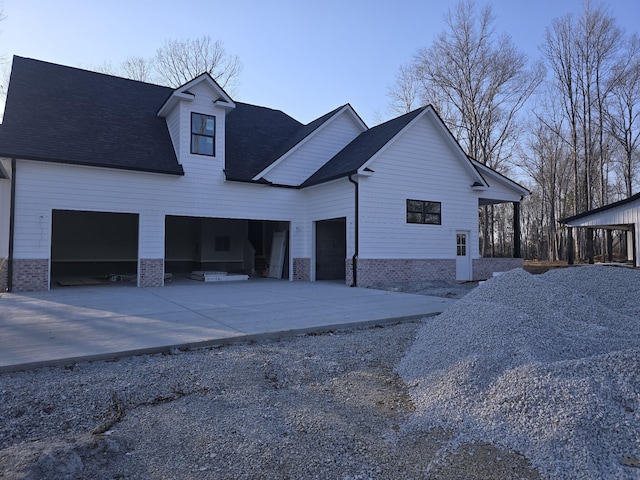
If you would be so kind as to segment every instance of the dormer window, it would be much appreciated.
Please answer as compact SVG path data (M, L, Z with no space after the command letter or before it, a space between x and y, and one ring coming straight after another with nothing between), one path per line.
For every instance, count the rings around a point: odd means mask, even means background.
M215 156L215 118L214 116L191 112L191 153L202 155Z

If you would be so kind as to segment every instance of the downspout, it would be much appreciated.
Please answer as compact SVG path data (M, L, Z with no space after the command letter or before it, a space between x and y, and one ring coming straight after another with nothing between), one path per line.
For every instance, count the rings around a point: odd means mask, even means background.
M13 285L13 263L14 241L15 206L16 180L16 159L12 157L11 164L11 180L10 203L9 235L8 255L7 276L8 274L7 283L7 291L11 293Z
M355 246L354 253L352 257L352 280L351 287L357 287L357 262L359 250L359 184L352 177L354 173L350 173L348 179L354 186L355 200L354 204L355 208L354 217L355 215L354 226L354 240Z

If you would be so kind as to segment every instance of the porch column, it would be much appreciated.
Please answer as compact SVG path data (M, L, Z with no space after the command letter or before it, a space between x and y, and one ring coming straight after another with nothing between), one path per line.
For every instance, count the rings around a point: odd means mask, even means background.
M593 228L588 228L586 229L587 239L587 253L588 263L590 264L594 264L594 247L593 232Z
M521 237L520 214L520 202L513 202L513 236L514 234L513 243L513 258L521 258Z
M573 231L573 227L568 227L567 246L567 260L569 265L573 265L574 263L574 248Z
M608 257L608 261L610 264L613 260L613 243L612 230L610 229L606 229L606 238Z

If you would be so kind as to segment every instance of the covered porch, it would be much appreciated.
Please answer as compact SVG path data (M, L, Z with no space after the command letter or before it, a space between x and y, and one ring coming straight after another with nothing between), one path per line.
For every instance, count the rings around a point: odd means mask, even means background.
M481 218L486 208L496 205L511 204L512 208L511 227L513 236L512 241L511 255L501 255L497 256L487 255L482 255L482 249L478 249L481 253L480 258L474 259L473 264L473 276L475 281L489 278L494 272L505 271L523 266L521 247L521 202L524 197L530 195L530 191L524 187L495 171L476 161L472 160L474 166L486 181L486 185L475 184L472 188L479 193L478 200L479 214ZM491 233L486 228L486 221L483 235L486 242ZM506 231L500 231L497 235L505 235Z
M640 192L629 198L570 217L558 221L567 227L568 231L567 252L568 264L574 264L576 259L575 242L576 236L573 229L583 229L586 236L586 258L591 265L595 262L594 234L596 230L604 230L606 237L607 254L602 256L602 260L610 263L614 261L613 252L613 231L621 231L626 239L626 252L621 252L626 258L626 262L635 267L640 267L640 259L638 253L640 249Z

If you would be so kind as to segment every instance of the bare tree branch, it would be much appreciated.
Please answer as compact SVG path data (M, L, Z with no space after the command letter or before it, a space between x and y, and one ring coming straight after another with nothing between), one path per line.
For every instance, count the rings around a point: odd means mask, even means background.
M416 105L419 95L419 81L414 70L411 65L402 65L396 75L396 80L394 86L389 86L387 95L390 100L390 110L394 113L400 115L409 112L418 106Z
M163 46L158 49L156 53L154 66L159 77L161 83L174 87L178 87L205 72L211 75L223 88L231 90L237 86L238 77L243 67L238 57L227 54L222 43L218 41L213 42L210 36L203 36L192 40L167 40Z
M145 59L139 56L131 56L121 63L120 68L123 76L130 79L141 81L148 82L153 80L154 67L152 59Z

